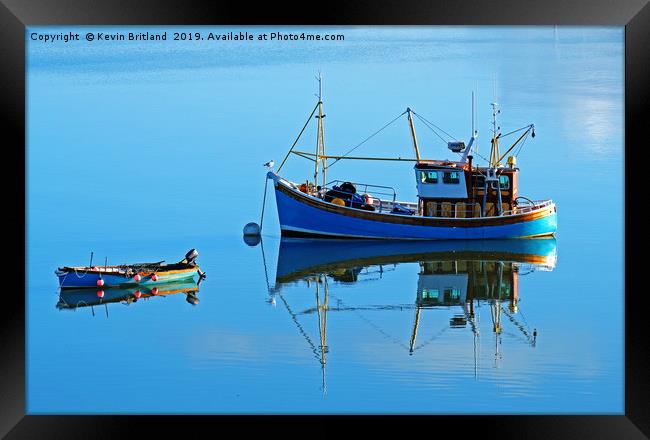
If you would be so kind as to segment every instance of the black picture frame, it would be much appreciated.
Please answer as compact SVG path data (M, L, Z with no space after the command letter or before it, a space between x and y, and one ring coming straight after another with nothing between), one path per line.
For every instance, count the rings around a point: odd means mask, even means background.
M319 4L282 5L276 2L253 5L243 1L222 1L205 4L189 0L178 2L163 0L141 2L81 0L0 0L0 90L4 172L5 220L11 220L4 232L18 243L6 248L4 254L11 259L4 268L20 266L20 248L26 253L25 217L25 156L25 27L36 25L101 25L134 24L147 25L295 24L406 25L593 25L625 26L625 195L625 260L620 266L602 270L625 270L625 414L618 416L559 415L537 416L440 416L418 428L433 427L442 434L444 428L461 429L461 434L494 435L504 438L646 438L650 435L649 350L645 318L648 300L640 279L643 261L641 247L643 213L638 182L642 181L642 163L635 155L644 148L645 121L642 113L649 103L650 41L650 7L647 0L549 0L545 1L509 0L448 2L388 1L330 1L317 13L314 9ZM25 296L26 288L9 284L5 294L4 312L0 327L0 435L11 439L24 438L111 437L138 433L167 432L174 424L198 433L203 427L217 433L212 417L185 417L125 416L25 416ZM380 426L394 418L374 418L358 425L364 429ZM229 425L248 430L239 418ZM12 271L13 283L20 284L19 271ZM260 426L277 431L280 422ZM403 429L412 429L413 422L408 422ZM22 180L23 192L15 189Z

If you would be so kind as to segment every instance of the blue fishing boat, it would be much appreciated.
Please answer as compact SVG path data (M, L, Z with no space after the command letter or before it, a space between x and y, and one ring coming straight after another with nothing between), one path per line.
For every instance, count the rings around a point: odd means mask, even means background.
M59 267L55 272L59 280L60 288L65 289L126 287L133 286L155 286L163 283L192 280L196 277L201 279L206 276L195 261L198 256L196 249L191 249L180 262L171 264L163 264L165 260L152 263L145 263L125 264L114 266L92 266L92 253L90 266L67 266Z
M536 345L537 329L528 325L520 310L520 286L522 277L537 271L553 271L557 262L556 240L552 237L516 240L406 241L321 239L282 237L279 247L275 285L268 288L268 303L274 306L282 305L320 362L322 370L322 388L326 388L325 369L328 354L349 341L327 341L328 314L353 314L382 334L378 347L390 339L406 349L409 355L414 355L448 329L455 331L471 330L476 345L486 320L495 338L495 359L500 359L501 334L506 333L511 341L524 342L532 347ZM381 289L372 289L364 295L350 295L351 290L337 290L333 302L329 292L333 285L353 285L359 283L382 283L401 264L407 265L401 273L407 273L409 266L417 278L417 283L408 283L393 294ZM370 311L380 314L414 312L408 346L396 338L387 338L388 334L379 324L382 319L368 319L364 314ZM428 313L429 325L443 317L447 321L435 337L417 344L418 333ZM296 287L314 290L309 301L306 295L291 295ZM317 324L305 325L310 316L316 318ZM319 334L310 337L309 331L316 328ZM477 369L477 350L474 350L474 362ZM481 309L484 317L481 325Z
M370 240L319 239L283 237L280 241L276 273L276 285L295 281L316 273L333 272L343 269L376 265L385 265L424 261L494 261L524 263L533 265L539 270L549 271L554 269L557 263L557 245L555 237L545 237L533 239L475 240L398 241Z
M474 98L472 94L472 135L467 145L447 134L446 146L452 153L460 155L456 160L429 160L421 158L414 123L415 116L443 140L444 131L410 108L358 145L341 155L325 155L322 94L319 86L319 99L302 131L276 171L270 170L266 177L273 182L282 236L387 239L445 240L532 238L553 235L557 229L557 207L551 199L533 200L519 195L519 169L516 165L516 158L529 136L535 137L534 123L502 134L496 118L500 111L496 103L492 103L493 131L489 158L485 167L473 164L473 152L477 144L478 130L474 129ZM398 201L395 189L385 184L370 184L337 180L327 181L327 169L342 159L353 160L384 160L414 162L413 170L417 188L417 201ZM411 135L415 158L354 157L349 154L402 116L406 116ZM298 183L281 176L280 171L291 154L310 160L315 163L313 178ZM296 150L295 146L316 112L318 134L315 153ZM517 139L502 153L499 146L502 139L517 134ZM273 162L265 164L272 169ZM323 176L319 186L319 174Z

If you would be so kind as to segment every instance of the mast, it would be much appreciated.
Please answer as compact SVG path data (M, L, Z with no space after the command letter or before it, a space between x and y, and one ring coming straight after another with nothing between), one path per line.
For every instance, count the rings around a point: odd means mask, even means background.
M319 332L320 342L321 360L320 358L322 374L322 387L323 393L326 393L325 371L326 361L326 354L328 351L326 332L327 322L328 298L328 290L327 277L323 274L324 301L321 304L319 293L319 285L321 281L321 276L320 274L316 284L316 295L317 311L319 323Z
M497 124L497 115L501 112L498 108L498 104L495 102L491 103L492 108L493 126L493 133L491 142L491 146L489 162L489 166L493 168L498 167L500 161L499 146L499 141L500 133L497 133L500 128Z
M412 333L410 341L410 345L409 354L411 355L413 354L416 341L417 335L420 319L420 313L421 309L420 306L416 306L416 314Z
M462 157L461 162L465 163L468 161L468 157L470 156L475 143L478 136L478 131L475 127L475 95L473 90L472 92L472 111L471 116L472 130L472 134L469 143L466 148L464 152ZM478 146L475 147L478 148Z
M317 78L319 84L318 99L318 115L315 117L318 119L317 134L317 140L315 161L314 182L316 187L318 184L318 175L319 161L322 161L323 175L323 187L325 187L326 181L326 165L324 137L324 130L323 119L325 116L323 113L322 90L322 76L320 72Z
M416 162L420 162L421 161L417 139L413 122L412 115L412 110L409 108L407 108L408 120L412 136L414 149L415 150L416 158Z

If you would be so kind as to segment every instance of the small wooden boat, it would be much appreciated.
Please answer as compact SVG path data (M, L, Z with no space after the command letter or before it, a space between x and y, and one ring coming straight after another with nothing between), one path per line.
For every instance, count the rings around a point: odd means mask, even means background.
M519 169L516 165L516 157L530 134L535 137L534 123L502 135L497 121L498 105L492 102L493 132L489 159L486 166L477 166L472 162L479 131L474 129L474 117L472 113L472 136L467 144L449 136L446 145L451 152L459 155L458 160L426 160L421 158L413 118L417 117L444 141L440 132L446 133L410 108L358 145L341 156L325 155L323 103L319 93L319 99L305 127L317 110L318 134L315 153L294 150L303 129L277 170L267 172L267 178L273 181L282 236L434 240L457 239L494 239L527 238L553 235L557 229L557 209L553 200L533 200L519 195ZM417 201L396 201L396 190L383 182L379 185L337 180L327 182L326 175L328 169L341 159L407 161L415 162L413 170L417 188ZM415 155L413 159L397 158L353 157L348 154L403 115L407 116ZM280 176L279 172L291 153L310 160L315 164L313 179L297 183ZM519 138L503 153L499 152L499 143L502 139L517 133ZM318 185L319 173L322 173L322 185Z
M169 264L163 264L165 260L152 263L146 263L124 264L116 266L92 266L92 256L90 266L65 266L58 268L55 272L59 279L60 288L65 289L126 287L131 286L153 286L164 283L187 280L193 280L196 275L200 278L205 278L205 273L201 271L198 265L195 261L199 253L193 248L186 254L185 258L177 263Z
M56 307L60 310L73 310L79 308L122 302L128 304L134 303L141 299L159 296L166 296L181 293L185 294L188 302L195 305L199 302L197 295L199 288L199 284L193 281L183 281L181 282L172 282L155 286L136 286L124 288L115 288L103 290L93 290L85 288L81 289L66 289L61 291Z

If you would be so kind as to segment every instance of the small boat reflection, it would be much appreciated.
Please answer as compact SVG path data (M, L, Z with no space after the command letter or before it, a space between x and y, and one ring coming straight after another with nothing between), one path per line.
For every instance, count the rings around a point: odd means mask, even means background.
M495 338L495 366L499 367L501 338L505 326L508 334L534 347L538 329L531 329L527 323L519 320L519 278L535 271L553 271L557 262L556 238L546 238L515 240L408 242L318 240L283 238L280 243L275 286L269 289L270 302L275 305L278 296L322 366L324 392L326 355L329 351L326 335L328 312L393 311L414 310L410 341L401 343L410 355L433 341L417 344L417 337L424 310L431 309L446 309L450 311L448 324L443 330L469 328L474 336L475 375L478 374L476 345L480 334L480 324L475 308L487 303L490 310L492 332ZM388 271L395 270L401 263L419 263L419 270L415 301L409 303L347 306L337 297L335 306L329 305L331 283L354 283L381 279ZM293 310L283 294L284 287L303 283L315 290L316 303L314 307L298 312ZM320 343L317 347L308 336L302 323L303 315L317 314Z
M121 303L125 305L130 305L142 300L147 300L153 297L163 297L180 293L185 294L187 303L194 305L198 305L199 301L198 295L200 282L175 282L165 283L155 287L147 286L143 286L127 288L116 288L92 290L86 289L62 289L59 294L59 299L56 305L57 309L62 310L75 310L79 308L90 307L94 316L94 306L98 306L116 303ZM106 312L108 316L108 310L106 307Z

